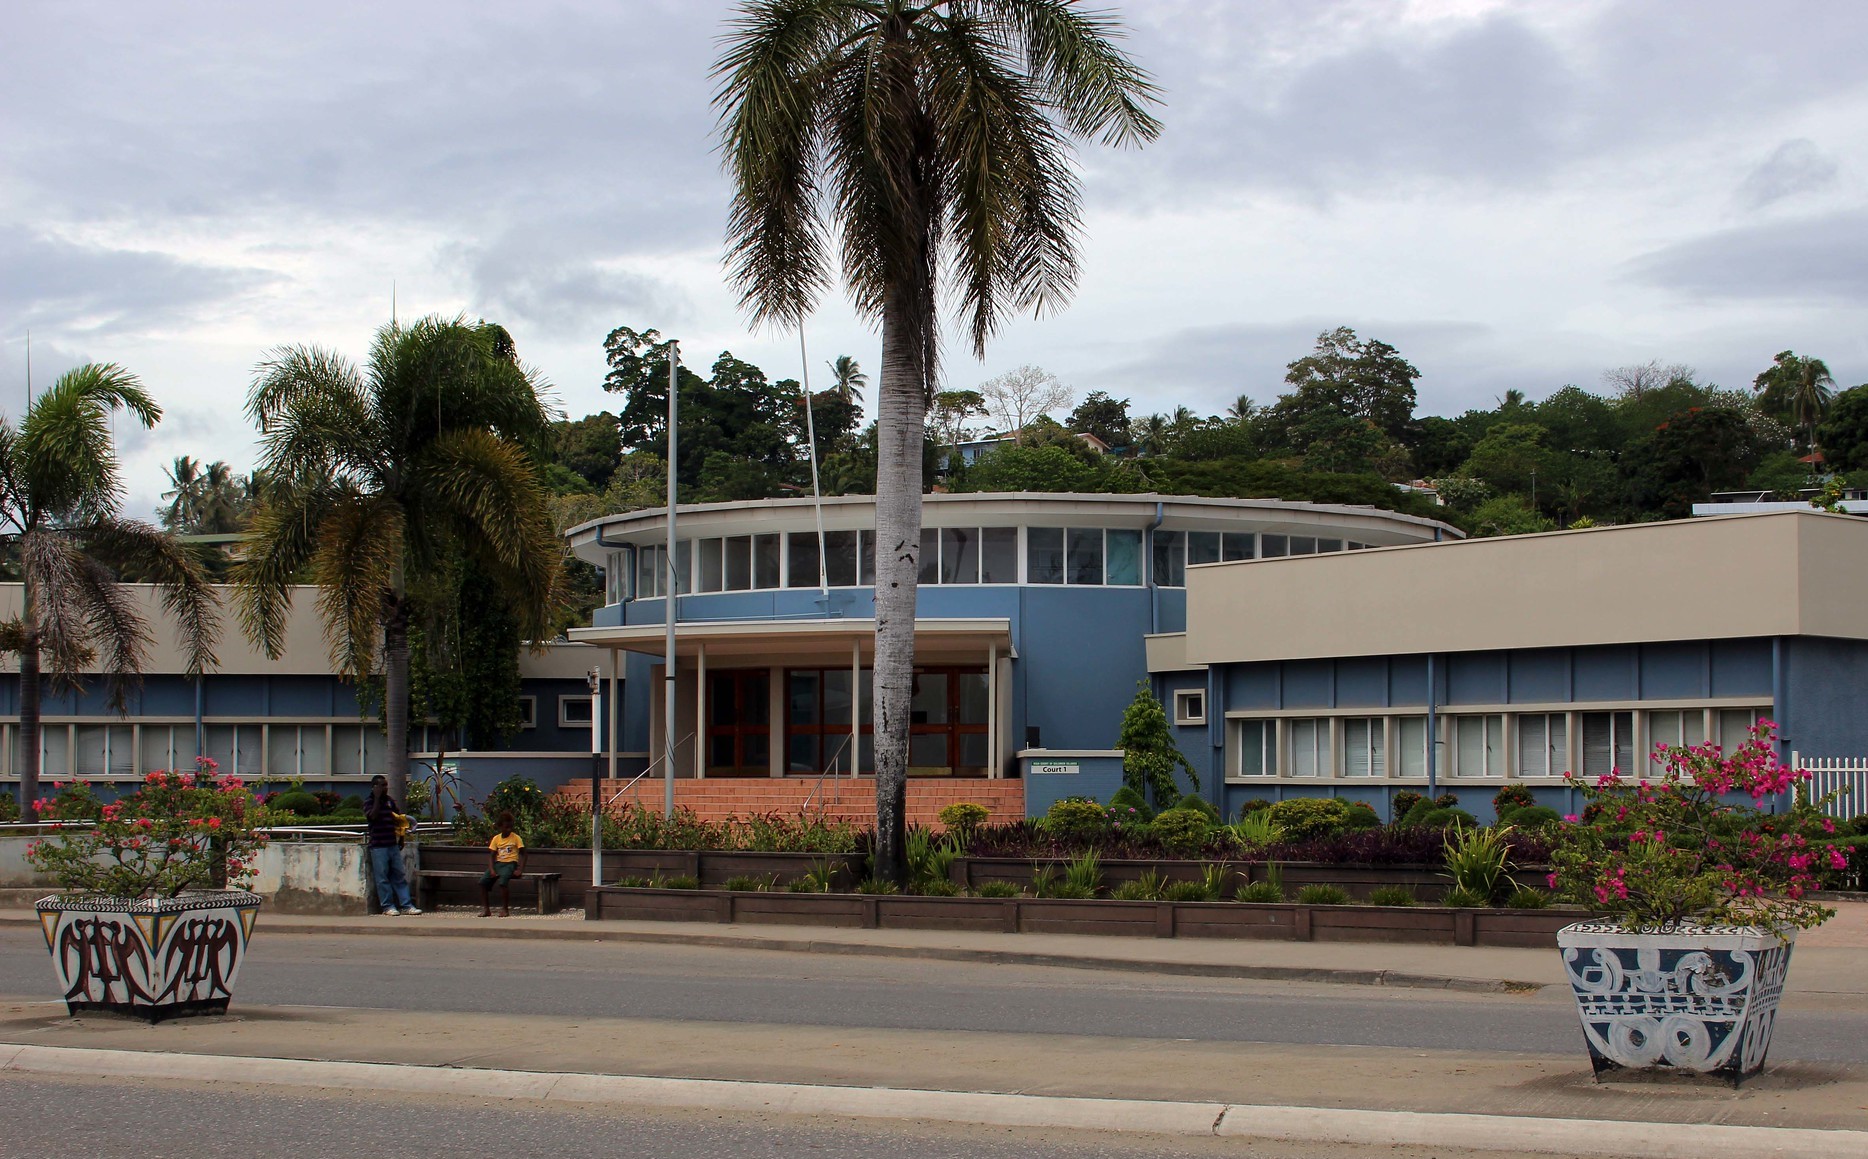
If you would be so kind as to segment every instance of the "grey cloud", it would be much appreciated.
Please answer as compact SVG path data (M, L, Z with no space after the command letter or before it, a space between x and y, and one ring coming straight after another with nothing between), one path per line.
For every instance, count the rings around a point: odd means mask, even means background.
M1854 209L1823 215L1731 229L1678 243L1635 258L1627 265L1627 275L1637 281L1701 298L1817 301L1868 302L1868 210Z
M691 308L681 290L661 279L629 270L585 252L568 253L540 238L511 237L490 248L459 252L457 260L466 269L476 309L491 318L528 323L550 337L577 335L632 319L655 319L661 325L688 320Z
M1784 141L1739 185L1738 196L1740 203L1752 209L1762 208L1796 195L1820 190L1835 184L1839 169L1837 161L1823 152L1808 137Z
M258 271L192 264L161 253L91 247L33 234L22 228L0 225L0 268L8 272L0 284L0 312L16 329L48 329L70 335L140 331L197 313L204 306L261 285L268 277Z

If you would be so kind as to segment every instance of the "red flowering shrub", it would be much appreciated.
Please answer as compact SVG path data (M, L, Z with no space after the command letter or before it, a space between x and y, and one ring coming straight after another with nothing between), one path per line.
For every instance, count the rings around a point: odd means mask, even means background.
M1775 724L1761 720L1731 755L1712 743L1688 747L1656 746L1665 768L1659 780L1632 780L1614 771L1591 782L1571 773L1570 780L1588 802L1580 820L1572 814L1556 832L1549 883L1562 899L1587 906L1641 930L1685 921L1758 926L1773 929L1814 927L1835 914L1807 898L1824 873L1848 868L1847 852L1821 843L1837 831L1834 823L1801 797L1789 813L1771 814L1759 808L1764 801L1806 784L1809 772L1780 764L1771 743ZM1730 798L1749 796L1750 804Z
M240 778L219 776L216 762L201 757L194 772L151 771L139 788L118 801L96 806L94 826L61 829L56 835L36 841L27 849L29 862L55 877L63 891L93 893L123 898L172 897L184 891L232 886L253 875L253 857L266 838L256 830L264 813ZM75 803L61 798L34 802L34 811L44 820L69 820Z

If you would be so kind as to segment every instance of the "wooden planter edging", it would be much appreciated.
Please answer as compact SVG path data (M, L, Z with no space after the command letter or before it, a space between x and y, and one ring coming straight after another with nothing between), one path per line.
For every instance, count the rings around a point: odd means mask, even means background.
M1472 946L1555 947L1555 931L1585 916L1573 910L1458 909L1441 907L1310 906L1292 903L1176 902L835 894L603 887L587 893L586 915L589 919L824 926L837 928L963 930L980 932L1090 934L1121 936L1244 938L1296 941L1373 941Z
M840 884L851 885L863 878L865 857L861 854L822 854L731 851L607 850L603 854L604 876L611 882L623 877L696 877L704 887L718 887L734 877L773 878L780 887L828 863ZM591 853L589 849L527 848L527 870L560 873L560 897L566 908L584 907L591 879ZM419 850L423 869L485 871L488 851L480 846L422 844ZM479 904L478 887L472 880L439 884L437 899L443 904Z
M1373 889L1397 885L1415 890L1418 899L1426 902L1445 892L1452 882L1442 866L1413 864L1350 864L1281 862L1277 865L1285 886L1290 892L1315 883L1343 888L1353 899L1365 900ZM1099 861L1105 886L1113 888L1151 871L1170 881L1201 881L1207 865L1222 864L1233 876L1234 885L1267 879L1267 865L1262 862L1134 859ZM1007 882L1023 888L1029 886L1037 868L1047 865L1061 874L1068 859L975 857L963 856L954 860L949 874L956 886L971 890L990 882ZM1510 872L1517 884L1544 888L1546 870L1521 867Z

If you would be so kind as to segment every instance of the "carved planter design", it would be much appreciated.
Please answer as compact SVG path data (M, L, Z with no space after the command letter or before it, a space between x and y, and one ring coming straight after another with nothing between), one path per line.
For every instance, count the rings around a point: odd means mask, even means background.
M242 890L185 893L173 898L124 899L92 895L54 896L40 900L35 906L69 1013L99 1010L157 1022L174 1017L225 1012L251 935L261 898Z
M1781 936L1755 927L1682 924L1643 934L1610 922L1580 922L1558 931L1557 938L1596 1075L1619 1068L1668 1068L1720 1075L1736 1084L1763 1068L1795 938L1794 929Z

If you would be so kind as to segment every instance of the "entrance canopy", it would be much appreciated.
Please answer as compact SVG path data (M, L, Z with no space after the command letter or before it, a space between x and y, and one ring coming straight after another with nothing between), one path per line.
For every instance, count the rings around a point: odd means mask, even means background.
M874 619L842 619L694 621L677 623L677 659L704 656L711 662L734 658L756 659L783 658L787 663L818 659L834 663L847 663L854 649L873 652ZM937 619L923 618L916 621L915 646L916 662L975 661L991 652L1006 658L1017 658L1012 646L1009 620L1002 618ZM659 657L664 656L665 626L661 624L572 628L568 636L577 642Z

